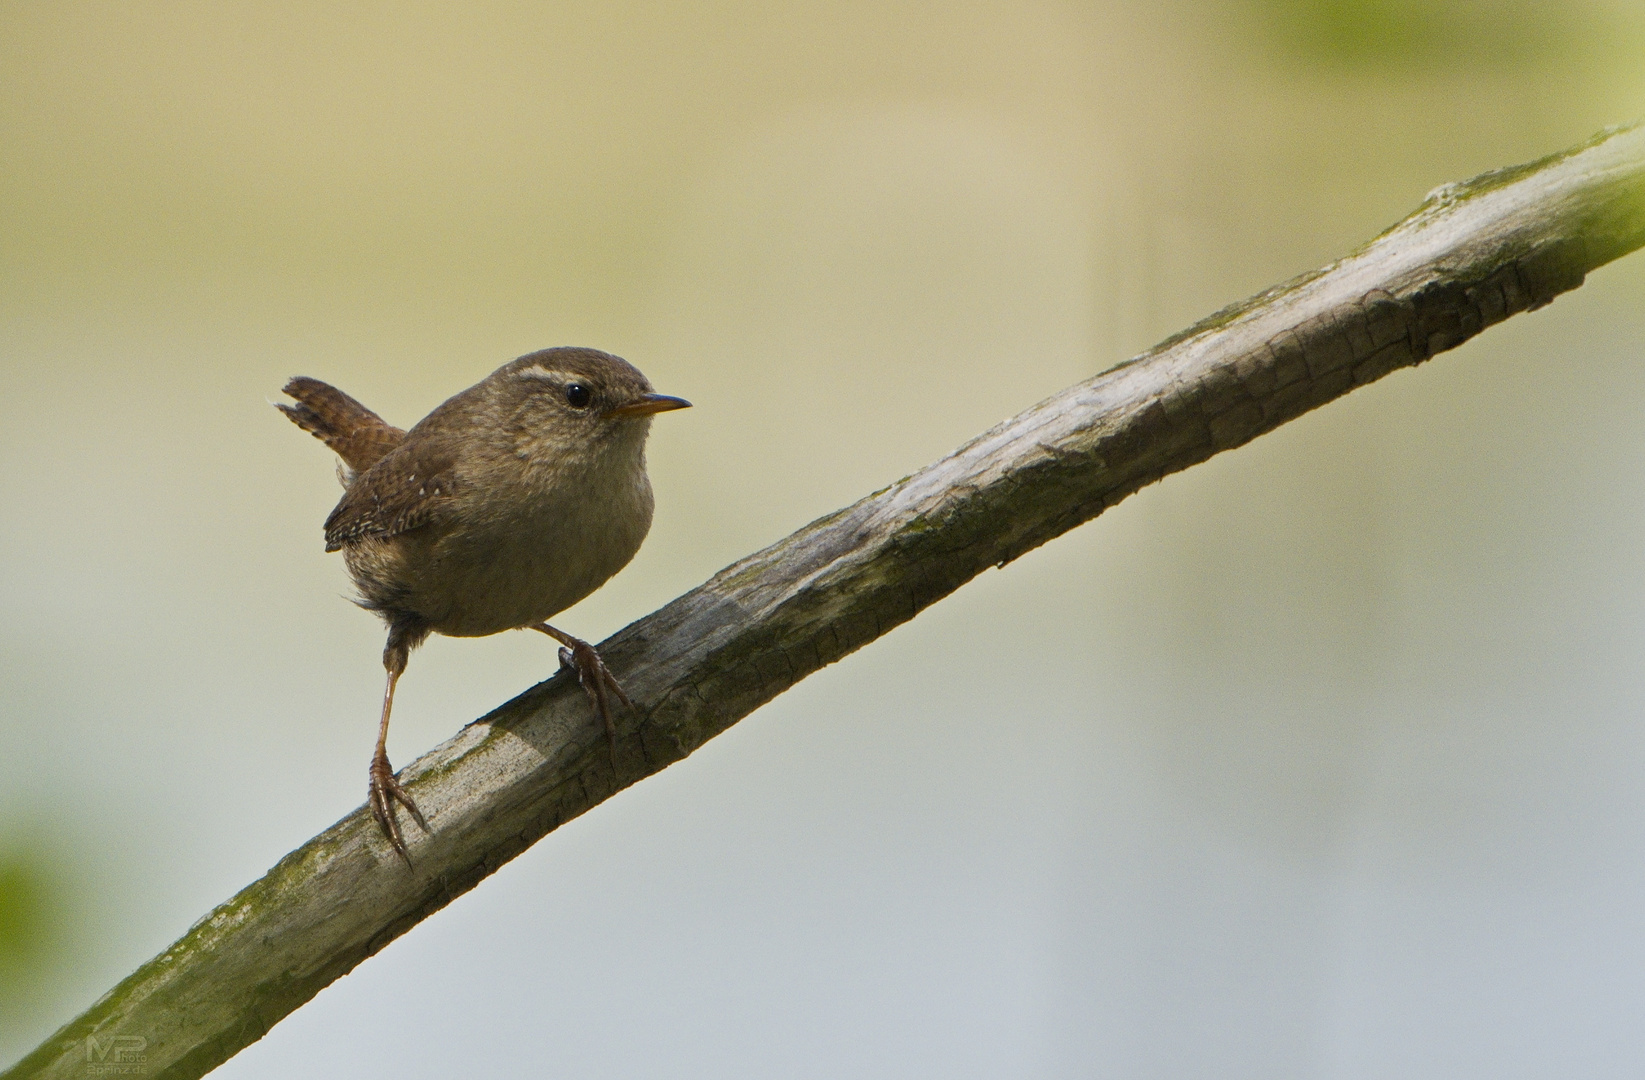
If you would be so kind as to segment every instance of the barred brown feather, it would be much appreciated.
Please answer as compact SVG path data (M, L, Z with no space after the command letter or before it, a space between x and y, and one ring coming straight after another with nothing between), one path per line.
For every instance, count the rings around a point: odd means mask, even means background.
M456 486L453 470L457 455L452 447L427 441L414 441L395 448L352 482L325 524L326 551L337 551L346 544L368 537L391 537L432 522L447 508Z
M293 377L282 391L297 400L297 405L276 404L278 408L300 427L319 438L338 454L353 473L365 472L404 441L406 432L389 424L372 411L345 393L319 380L307 377Z

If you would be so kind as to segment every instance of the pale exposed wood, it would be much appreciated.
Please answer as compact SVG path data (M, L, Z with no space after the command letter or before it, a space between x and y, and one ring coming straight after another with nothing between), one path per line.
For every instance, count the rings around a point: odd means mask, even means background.
M327 985L563 822L687 754L806 675L871 641L991 566L1003 564L1096 515L1146 484L1231 448L1363 384L1459 344L1488 326L1580 285L1587 271L1645 244L1645 128L1609 132L1562 155L1439 190L1412 216L1346 259L1219 313L1126 365L1080 383L981 435L939 462L748 557L600 646L644 718L624 717L616 773L583 694L561 678L534 689L467 727L401 774L433 825L433 834L409 833L415 873L397 860L363 807L295 851L15 1066L7 1076L84 1076L88 1036L142 1038L147 1077L196 1077L226 1059Z

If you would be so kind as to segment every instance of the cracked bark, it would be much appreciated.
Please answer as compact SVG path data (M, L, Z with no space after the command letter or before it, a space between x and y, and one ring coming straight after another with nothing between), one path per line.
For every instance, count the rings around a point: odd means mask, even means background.
M143 1038L147 1076L197 1077L224 1061L323 988L564 822L693 750L796 682L902 623L990 566L1000 566L1093 517L1145 485L1233 447L1398 368L1420 363L1516 313L1534 309L1582 283L1587 272L1645 244L1645 127L1609 132L1562 154L1439 189L1413 215L1343 260L1228 308L1118 368L1082 382L977 437L947 457L735 564L599 646L639 707L622 721L616 769L578 687L560 677L538 686L467 727L401 773L431 822L432 834L412 838L413 873L397 861L363 807L286 857L9 1070L7 1077L82 1075L88 1036Z

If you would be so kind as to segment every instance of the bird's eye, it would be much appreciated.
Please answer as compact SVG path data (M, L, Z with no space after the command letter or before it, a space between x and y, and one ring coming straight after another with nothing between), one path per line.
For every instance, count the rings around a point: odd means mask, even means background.
M566 400L571 407L578 409L586 408L590 404L592 397L591 391L585 384L573 382L568 384L565 389Z

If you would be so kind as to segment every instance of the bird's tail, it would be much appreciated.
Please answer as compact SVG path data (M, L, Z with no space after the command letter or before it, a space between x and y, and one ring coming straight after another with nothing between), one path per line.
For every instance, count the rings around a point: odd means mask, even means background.
M276 404L278 408L300 427L319 438L338 454L351 472L358 473L368 469L405 439L406 432L389 424L350 396L324 382L308 377L294 377L284 386L283 392L297 401L296 405Z

